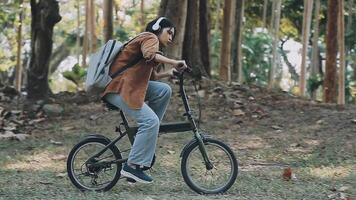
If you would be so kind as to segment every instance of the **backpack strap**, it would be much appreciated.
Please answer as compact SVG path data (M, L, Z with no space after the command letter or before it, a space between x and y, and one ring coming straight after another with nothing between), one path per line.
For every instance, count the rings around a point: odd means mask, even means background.
M112 80L113 79L129 68L135 65L143 58L142 53L139 53L139 55L135 57L135 59L131 61L126 65L120 69L112 75L111 76ZM121 46L121 51L125 48L127 44L128 44L139 36L140 34L138 35L127 42L123 44L122 48ZM115 56L117 56L121 53L119 53Z
M139 55L135 57L136 58L131 61L126 65L117 71L112 75L111 76L112 80L113 79L119 75L123 72L127 70L129 68L133 66L139 62L143 57L141 53Z

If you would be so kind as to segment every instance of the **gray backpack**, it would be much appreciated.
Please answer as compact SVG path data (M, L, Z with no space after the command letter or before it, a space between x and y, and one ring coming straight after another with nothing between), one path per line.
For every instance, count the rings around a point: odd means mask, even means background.
M124 71L128 68L136 64L142 57L142 53L133 60L112 75L109 75L110 69L111 64L112 64L116 57L125 46L128 42L123 45L120 41L114 40L110 40L96 52L90 56L90 58L85 85L85 90L89 93L94 93L98 94L104 91L106 87L110 82L113 79Z

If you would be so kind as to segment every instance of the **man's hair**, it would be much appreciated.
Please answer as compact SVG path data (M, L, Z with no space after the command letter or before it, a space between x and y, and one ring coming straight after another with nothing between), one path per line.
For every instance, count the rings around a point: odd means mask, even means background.
M158 35L163 32L161 31L165 28L173 28L175 31L172 39L174 39L176 30L176 27L174 25L168 18L164 17L158 17L147 24L146 29L145 31L153 33L156 35ZM155 24L159 26L160 27L156 30L155 31L153 27ZM160 20L159 24L157 24L155 23L159 20Z

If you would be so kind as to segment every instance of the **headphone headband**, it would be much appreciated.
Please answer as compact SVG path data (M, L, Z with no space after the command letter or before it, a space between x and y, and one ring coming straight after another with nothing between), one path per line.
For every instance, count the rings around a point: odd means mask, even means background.
M166 18L164 17L160 17L155 23L152 27L152 30L156 31L160 29L161 28L160 25L159 25L162 20Z

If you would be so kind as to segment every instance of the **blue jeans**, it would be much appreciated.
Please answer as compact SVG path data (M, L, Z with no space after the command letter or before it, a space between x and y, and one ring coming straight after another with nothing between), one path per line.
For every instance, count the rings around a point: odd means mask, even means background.
M144 103L141 109L130 109L127 105L118 94L111 93L104 96L104 98L110 103L116 106L121 109L124 113L135 119L138 124L138 131L135 138L134 143L131 149L128 160L129 163L138 165L143 166L150 167L155 152L160 123L164 115L170 99L172 91L169 85L165 83L154 81L149 81L145 101L148 101L148 104Z

